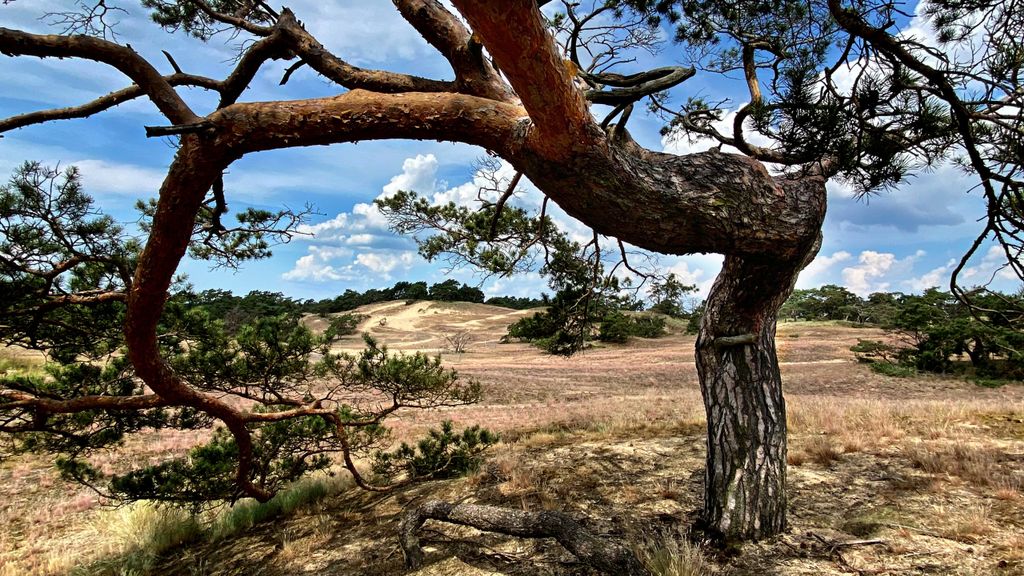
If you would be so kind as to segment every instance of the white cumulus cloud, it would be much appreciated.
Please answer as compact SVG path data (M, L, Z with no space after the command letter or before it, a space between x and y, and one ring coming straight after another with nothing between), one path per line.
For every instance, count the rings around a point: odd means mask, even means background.
M912 271L914 263L925 255L924 251L918 251L912 255L898 260L895 254L865 250L860 253L857 265L844 268L842 272L843 284L851 291L861 296L866 296L874 292L890 291L894 283L898 282L903 283Z
M403 163L401 173L391 178L390 182L383 187L383 196L390 196L400 191L412 191L421 193L433 192L438 185L436 177L438 166L437 158L432 154L420 155L406 159Z
M904 285L908 287L914 292L922 292L933 287L942 287L948 283L953 268L956 262L955 260L950 260L944 265L933 269L920 276L912 278L904 282Z
M142 198L156 197L165 176L165 171L129 164L118 163L95 159L76 160L70 163L78 167L81 172L84 185L92 193L97 195L112 194Z
M836 264L850 260L852 256L849 252L843 251L838 251L828 256L820 254L801 272L798 282L798 286L802 288L815 286L823 282L823 279L826 275Z
M293 268L282 275L283 280L298 281L303 280L317 282L337 281L351 277L350 271L346 269L340 269L330 264L333 260L351 256L352 251L344 248L334 247L309 246L307 255L300 257L296 262Z
M415 253L410 251L406 251L397 254L374 252L361 253L356 255L356 263L364 267L386 279L390 279L390 273L400 266L407 269L412 266L415 260Z

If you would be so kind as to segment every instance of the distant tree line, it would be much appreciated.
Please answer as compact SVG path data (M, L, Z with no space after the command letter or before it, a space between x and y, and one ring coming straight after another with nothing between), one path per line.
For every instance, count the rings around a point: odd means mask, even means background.
M279 292L254 290L243 296L236 295L226 289L209 289L197 292L185 291L176 295L175 299L187 308L201 308L214 319L222 320L229 332L234 333L240 327L256 319L272 316L312 314L332 314L350 311L365 305L381 302L397 300L411 301L424 300L482 303L514 309L525 309L548 306L551 300L545 293L539 298L530 298L507 296L497 296L486 299L481 289L450 279L430 285L423 281L417 282L399 281L389 288L373 289L361 292L350 289L333 298L300 300L289 297Z
M932 288L919 295L895 293L876 293L863 300L862 321L868 321L885 329L891 337L888 341L862 339L852 350L864 361L871 362L875 371L898 376L909 375L916 371L964 375L974 378L979 384L994 384L1006 380L1024 380L1024 334L1017 327L1024 318L1024 294L1009 295L986 291L970 293L971 307L949 293Z
M391 287L360 292L349 289L336 297L319 300L297 300L277 292L252 291L241 297L221 288L181 293L174 297L188 308L201 308L211 317L222 321L229 334L262 317L346 313L364 305L393 300L427 300L484 303L514 309L546 308L509 326L507 338L531 342L556 355L580 344L578 338L621 344L631 337L656 338L666 333L666 317L687 321L687 332L696 333L704 305L696 296L696 287L684 284L673 274L650 283L644 300L637 297L637 292L612 281L587 291L559 290L553 298L543 293L540 298L497 296L486 299L481 289L451 279L436 283L398 281ZM949 293L932 288L919 295L896 292L878 292L862 298L842 286L828 285L816 288L795 290L779 312L781 321L841 321L881 327L893 337L889 341L863 340L853 349L863 361L873 362L875 370L891 374L909 374L919 370L946 374L966 372L981 379L1024 379L1024 335L1014 328L1024 316L1024 296L978 290L973 297L974 311ZM335 318L331 338L353 333L361 318L354 314ZM582 321L593 329L581 330Z
M377 289L370 289L364 292L348 289L337 297L308 302L304 307L305 312L327 314L348 311L366 305L384 301L403 300L409 302L420 300L455 301L483 303L485 298L482 290L453 279L429 285L423 281L415 282L399 281L389 288Z

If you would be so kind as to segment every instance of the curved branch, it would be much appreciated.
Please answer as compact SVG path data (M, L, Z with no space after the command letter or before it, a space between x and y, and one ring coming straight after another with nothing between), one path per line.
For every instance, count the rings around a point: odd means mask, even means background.
M506 189L495 205L494 212L489 229L489 238L494 239L496 235L497 228L503 208L510 197L514 194L515 190L523 175L522 171L516 171Z
M1013 178L1012 174L1004 174L991 168L982 156L981 146L976 133L976 128L972 123L972 112L957 92L946 71L934 67L916 56L902 43L883 28L872 27L856 10L844 8L840 0L828 0L829 11L839 25L853 36L863 38L882 54L893 61L921 75L934 89L934 94L943 100L949 107L955 129L961 140L970 162L970 166L977 172L987 202L986 227L963 257L951 276L953 294L967 305L971 305L967 292L955 286L960 272L990 231L996 232L996 238L1007 250L1004 239L998 234L999 221L1006 216L1001 208L1002 199L993 182L997 182L1007 187L1020 189L1021 183Z
M233 104L248 86L263 63L269 59L289 56L284 51L284 35L275 30L275 33L253 44L245 53L232 73L223 82L207 77L183 73L172 57L165 50L164 53L175 70L174 74L162 77L167 86L195 86L217 91L222 95L217 108ZM38 111L11 117L0 121L0 133L27 126L55 120L85 118L141 96L150 96L147 91L137 84L108 94L80 106Z
M386 93L411 92L456 92L455 82L436 80L386 71L361 69L346 62L330 52L315 38L305 30L290 10L284 9L278 21L278 26L287 36L292 48L309 66L327 78L348 89L363 89Z
M262 502L273 496L248 478L253 465L253 442L242 413L224 401L191 388L174 372L161 355L157 338L157 326L160 320L166 295L175 271L188 246L192 235L194 219L208 191L231 161L217 147L210 146L195 136L187 135L181 138L181 146L162 185L147 244L139 258L127 303L127 311L124 328L128 354L137 375L158 395L172 404L196 408L222 421L234 437L239 453L236 481L244 493Z
M80 58L104 63L116 68L130 78L147 94L163 115L173 123L180 124L194 122L198 118L168 82L152 65L130 48L102 39L85 36L38 35L0 27L0 53L11 56L64 57Z
M751 102L742 107L737 113L733 120L733 136L728 143L747 155L760 161L784 164L798 164L807 162L812 159L796 158L778 151L754 145L745 140L743 125L746 119L753 113L755 106L759 106L760 102Z
M694 76L697 71L693 68L675 66L659 68L628 76L607 73L603 74L580 73L583 78L594 83L619 87L611 90L604 90L594 89L586 91L586 97L589 101L599 104L618 105L635 102L645 97L671 88Z
M187 1L196 6L212 20L238 28L246 31L257 36L267 36L271 34L273 30L271 27L263 26L255 24L243 18L217 11L204 0L189 0Z
M409 483L409 481L404 481L393 485L381 486L374 485L367 482L359 471L351 457L351 448L348 439L347 432L339 422L336 433L341 445L344 464L358 487L365 490L373 492L387 492L401 486Z
M241 95L251 82L261 67L268 59L287 58L292 57L284 49L285 36L280 28L276 28L272 34L252 44L239 61L232 73L220 83L218 89L221 93L221 98L217 108L222 108L236 102Z
M865 39L875 48L895 59L903 65L926 78L931 84L938 88L938 95L949 105L972 166L979 173L986 196L991 204L997 202L997 196L991 181L1007 182L1007 179L989 169L981 157L975 136L971 126L970 113L943 72L932 67L914 56L892 36L882 29L872 27L855 11L842 7L840 0L828 0L829 10L839 25L852 34Z

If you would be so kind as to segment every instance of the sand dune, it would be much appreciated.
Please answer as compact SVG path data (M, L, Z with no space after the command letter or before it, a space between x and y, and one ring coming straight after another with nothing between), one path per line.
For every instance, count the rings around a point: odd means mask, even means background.
M335 351L357 351L363 348L361 333L368 333L394 350L412 350L437 353L446 347L446 337L469 331L473 349L497 345L511 323L540 310L514 310L491 305L463 302L416 301L409 303L405 301L389 301L362 306L348 313L366 315L365 319L358 326L359 333L341 338L332 346ZM303 320L315 332L322 332L328 326L328 320L311 314Z

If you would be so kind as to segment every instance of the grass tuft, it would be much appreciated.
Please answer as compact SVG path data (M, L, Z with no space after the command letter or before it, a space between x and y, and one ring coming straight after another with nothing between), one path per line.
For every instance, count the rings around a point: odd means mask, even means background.
M110 556L87 565L77 567L69 572L73 576L139 576L150 573L163 553L182 545L199 540L204 531L197 517L181 509L147 503L138 503L122 507L98 521L96 528L107 540Z
M1012 468L1003 464L1004 454L999 450L965 442L956 442L951 446L920 441L907 444L904 448L904 455L914 467L931 474L955 476L973 485L983 487L996 487L1004 489L1020 489L1022 478Z
M638 549L637 553L641 561L654 576L703 576L711 574L711 564L701 546L693 543L684 537L665 537L656 542L649 542Z
M298 481L287 489L280 492L267 502L261 503L254 500L241 501L220 514L212 524L209 530L209 536L212 541L219 541L245 531L258 524L283 516L289 515L300 509L320 501L332 494L336 494L351 484L349 477L334 477L325 478L305 478Z
M300 480L264 504L247 500L211 513L213 518L203 518L179 508L142 502L122 507L97 519L95 529L105 541L105 557L72 569L71 576L140 576L151 573L166 552L184 545L202 540L218 542L244 532L260 523L292 514L348 487L352 481L347 477L313 477Z

